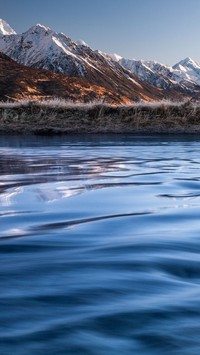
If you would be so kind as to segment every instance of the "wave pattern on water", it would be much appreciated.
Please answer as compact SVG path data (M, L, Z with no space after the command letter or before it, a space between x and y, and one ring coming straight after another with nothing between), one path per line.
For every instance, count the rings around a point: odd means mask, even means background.
M1 288L0 301L0 355L70 354L92 355L139 354L152 355L161 354L198 355L200 351L199 329L200 321L200 161L200 140L166 137L125 137L65 138L23 138L1 136L0 141L0 284Z

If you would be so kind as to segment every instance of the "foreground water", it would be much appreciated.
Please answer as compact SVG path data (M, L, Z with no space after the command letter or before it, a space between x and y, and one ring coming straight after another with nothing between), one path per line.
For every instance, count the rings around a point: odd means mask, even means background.
M123 137L98 137L72 138L67 137L35 138L0 137L0 328L0 355L71 354L91 355L138 354L200 354L200 143L200 139L188 137Z

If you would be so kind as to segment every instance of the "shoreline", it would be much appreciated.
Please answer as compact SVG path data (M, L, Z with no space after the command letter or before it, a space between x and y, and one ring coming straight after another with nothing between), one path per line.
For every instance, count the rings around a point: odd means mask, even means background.
M0 134L45 134L49 135L54 134L149 134L173 133L178 134L185 133L189 134L200 133L200 105L189 102L183 103L156 103L114 106L107 104L98 103L90 104L79 104L56 102L29 102L22 103L0 103Z

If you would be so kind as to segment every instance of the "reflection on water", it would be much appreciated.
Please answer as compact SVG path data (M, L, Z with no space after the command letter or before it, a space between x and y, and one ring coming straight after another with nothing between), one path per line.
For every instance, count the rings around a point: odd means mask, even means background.
M157 136L153 137L117 136L29 138L7 137L1 136L0 141L0 282L1 289L0 300L0 355L21 354L86 354L90 355L119 354L200 354L199 328L200 324L200 146L200 139L192 137Z

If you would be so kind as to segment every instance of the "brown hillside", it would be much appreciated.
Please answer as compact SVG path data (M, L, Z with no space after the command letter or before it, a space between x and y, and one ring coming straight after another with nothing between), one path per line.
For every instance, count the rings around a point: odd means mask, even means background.
M124 103L129 103L141 100L147 101L160 100L164 98L175 98L179 99L183 97L172 92L166 94L163 90L155 88L138 80L138 78L131 74L131 80L124 78L124 81L121 75L116 76L116 73L109 73L110 78L106 80L106 75L109 74L105 71L99 78L95 71L88 80L79 77L68 77L63 74L60 74L45 70L27 67L17 63L4 54L0 52L0 100L5 101L9 99L17 100L24 99L34 99L34 100L57 97L69 100L87 102L97 99L101 99L107 102L115 104Z
M78 78L66 77L65 75L59 74L44 70L29 68L31 67L26 67L17 63L2 53L0 53L0 100L16 99L18 100L26 98L31 99L41 99L54 97L58 97L75 101L82 101L84 102L96 99L103 99L109 102L117 103L122 102L126 102L127 98L112 92L100 86L90 84L87 80Z

